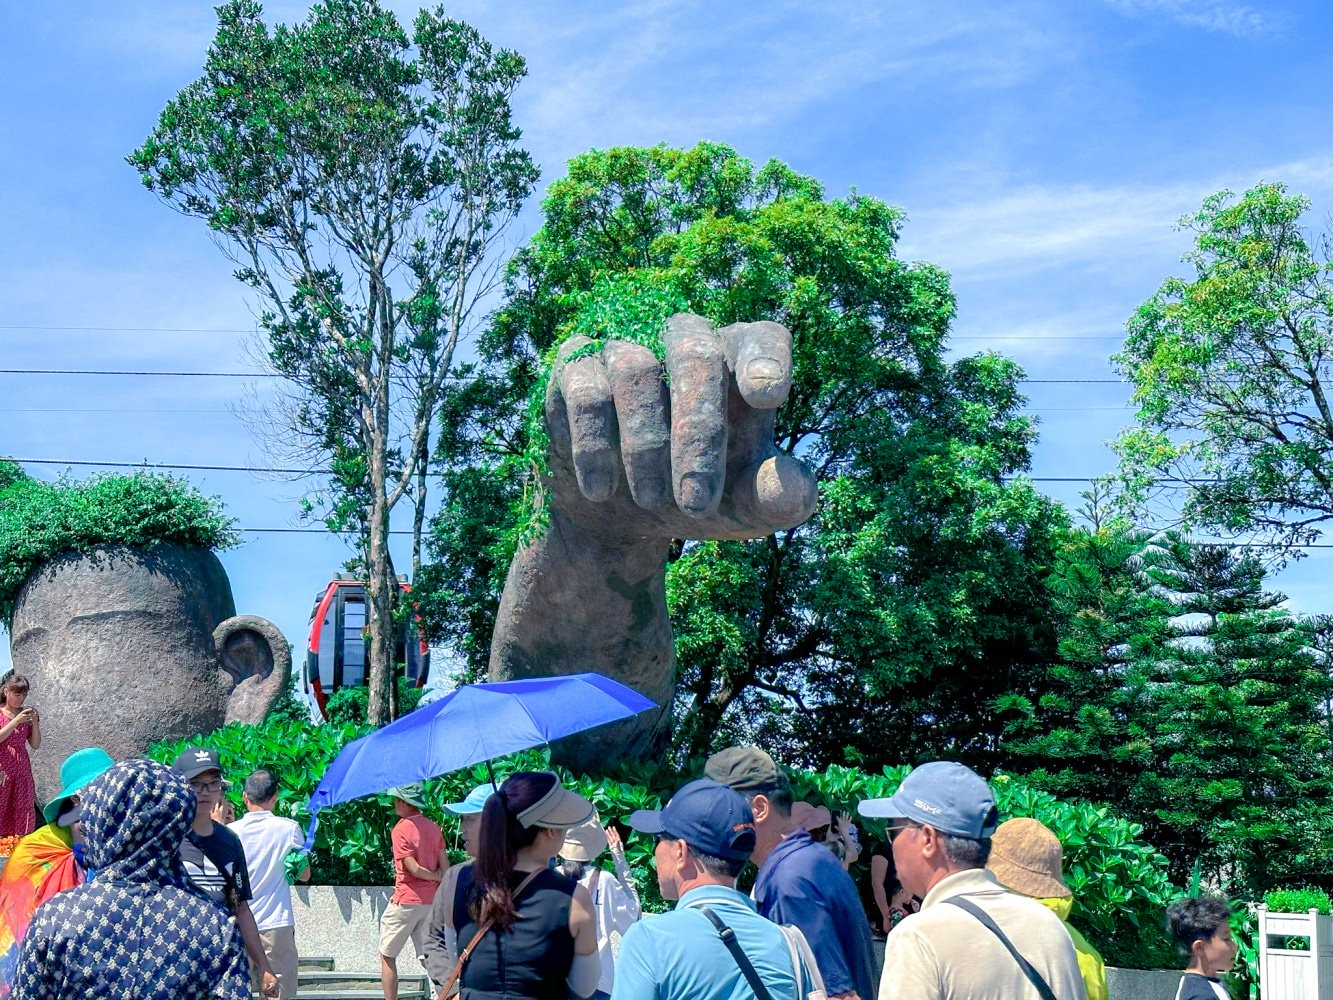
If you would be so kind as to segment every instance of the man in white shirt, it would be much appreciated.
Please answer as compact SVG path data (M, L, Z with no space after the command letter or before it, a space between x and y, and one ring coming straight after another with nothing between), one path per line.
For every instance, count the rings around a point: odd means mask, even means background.
M244 802L248 812L229 827L241 839L250 875L252 898L250 904L265 952L278 980L281 1000L289 1000L297 995L298 966L291 892L287 879L285 860L288 854L301 848L305 839L296 821L273 814L273 808L277 801L278 783L270 771L257 770L247 778L244 788ZM303 881L310 877L307 865L298 877Z
M912 770L893 797L860 802L861 815L888 819L897 876L906 890L923 899L919 912L905 917L888 935L879 992L880 1000L944 1000L963 996L972 1000L1087 1000L1072 941L1058 917L1036 901L1007 892L985 868L998 818L993 794L983 779L961 763L933 762Z

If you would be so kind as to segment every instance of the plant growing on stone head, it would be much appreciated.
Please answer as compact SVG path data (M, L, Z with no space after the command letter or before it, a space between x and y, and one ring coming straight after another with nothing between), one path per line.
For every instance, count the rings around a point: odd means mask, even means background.
M220 499L207 497L184 480L145 471L129 475L99 475L80 481L64 478L51 483L29 477L13 462L0 462L0 620L10 623L19 593L31 575L44 564L66 553L86 553L105 545L145 547L161 541L203 549L227 549L240 543L232 519L224 515Z

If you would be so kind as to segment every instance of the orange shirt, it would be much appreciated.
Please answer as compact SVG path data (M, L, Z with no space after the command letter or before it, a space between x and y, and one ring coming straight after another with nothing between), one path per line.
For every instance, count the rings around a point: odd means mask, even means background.
M445 851L442 833L438 825L424 816L419 814L400 819L393 829L391 837L395 872L395 890L390 901L406 905L430 904L439 885L437 881L415 877L407 873L402 860L410 856L423 868L430 870L438 869Z

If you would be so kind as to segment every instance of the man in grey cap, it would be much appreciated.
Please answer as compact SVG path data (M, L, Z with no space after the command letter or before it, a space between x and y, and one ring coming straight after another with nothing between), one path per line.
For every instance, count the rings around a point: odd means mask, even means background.
M985 780L962 764L935 761L912 770L893 797L863 801L858 808L863 816L888 819L897 876L906 890L923 899L920 912L906 916L887 938L879 1000L944 1000L953 996L982 1000L1086 1000L1074 947L1059 918L1037 901L1008 893L985 868L998 818L993 795Z
M743 746L725 749L707 760L704 776L740 792L752 809L757 837L751 859L759 868L752 893L760 914L778 924L793 924L801 930L813 950L829 998L870 1000L875 994L875 962L871 930L855 885L834 854L791 821L793 799L787 776L767 753L755 747Z

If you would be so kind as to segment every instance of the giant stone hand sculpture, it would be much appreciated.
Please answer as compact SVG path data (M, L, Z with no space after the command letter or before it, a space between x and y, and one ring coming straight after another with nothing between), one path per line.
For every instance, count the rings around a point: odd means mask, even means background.
M236 615L230 584L219 559L210 551L160 542L146 548L107 546L86 554L63 555L42 567L27 581L16 603L10 637L14 668L31 679L31 702L42 711L43 746L33 761L39 799L60 789L58 766L75 748L92 745L103 747L117 760L141 754L153 742L209 732L230 721L258 723L290 680L291 652L280 630L264 618Z
M654 714L561 742L557 756L570 766L658 756L665 749L675 682L675 660L665 595L665 566L671 539L748 539L797 526L812 514L817 496L814 474L800 461L778 451L773 440L776 411L791 387L791 338L785 327L769 322L735 324L717 330L703 317L679 313L667 321L664 365L643 345L610 339L598 354L587 353L588 338L574 337L562 344L548 384L544 418L549 435L548 530L516 554L508 572L492 644L490 668L493 677L529 677L595 670L635 687L662 706Z

